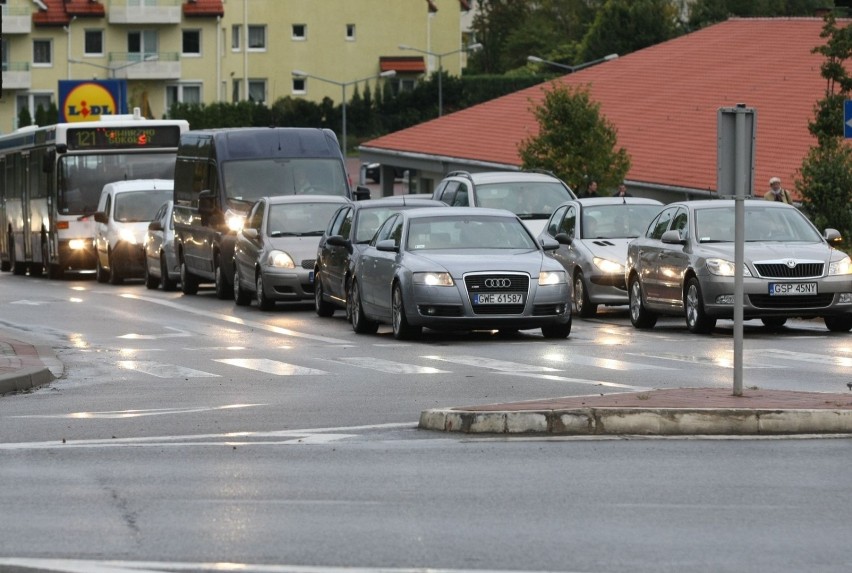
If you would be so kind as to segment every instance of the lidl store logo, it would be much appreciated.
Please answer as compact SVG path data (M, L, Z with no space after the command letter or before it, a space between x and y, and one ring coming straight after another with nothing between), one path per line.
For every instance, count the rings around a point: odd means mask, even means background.
M67 122L92 121L98 120L102 115L114 115L118 113L115 96L105 86L92 82L78 84L69 91L63 102L63 110Z

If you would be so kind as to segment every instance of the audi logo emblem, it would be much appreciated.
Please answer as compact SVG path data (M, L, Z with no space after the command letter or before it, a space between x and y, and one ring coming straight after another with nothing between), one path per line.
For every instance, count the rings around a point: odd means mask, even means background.
M488 288L507 288L511 286L511 279L486 279L483 284Z

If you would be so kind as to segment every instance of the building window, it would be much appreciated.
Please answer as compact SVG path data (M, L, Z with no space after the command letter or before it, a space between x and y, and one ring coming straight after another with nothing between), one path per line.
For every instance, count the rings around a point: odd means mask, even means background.
M234 79L232 85L232 103L236 103L240 101L241 89L241 79Z
M266 50L266 26L260 25L250 25L248 28L248 50Z
M346 27L346 40L350 41L354 41L355 39L355 24L347 24Z
M306 78L292 78L292 92L300 94L306 94Z
M292 29L292 40L306 40L306 24L293 24Z
M200 43L201 41L201 30L184 30L182 34L182 54L192 56L201 56L201 51Z
M249 80L248 84L249 92L249 101L257 103L264 103L266 100L266 87L267 83L266 80Z
M166 101L167 109L171 109L171 106L176 103L195 104L201 104L201 98L202 88L201 84L195 83L181 83L181 84L166 85Z
M85 30L84 45L84 54L88 56L103 56L103 30Z
M22 109L27 109L34 124L39 105L43 111L49 111L52 101L52 94L28 93L30 94L19 94L16 98L16 121Z
M241 43L241 25L233 25L231 29L232 34L232 38L231 47L232 51L239 51Z
M158 32L155 30L145 30L141 31L136 31L128 32L127 39L127 50L131 61L149 58L158 54Z
M48 39L35 39L33 42L33 62L34 66L47 66L52 65L52 41Z

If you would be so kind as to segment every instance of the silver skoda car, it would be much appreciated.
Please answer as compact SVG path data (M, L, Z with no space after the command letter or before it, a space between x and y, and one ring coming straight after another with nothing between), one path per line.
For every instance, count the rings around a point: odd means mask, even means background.
M734 313L735 229L734 200L703 200L670 204L653 220L645 234L629 243L626 269L631 323L638 328L652 328L659 315L683 315L690 332L705 333L712 331L718 318L732 318ZM794 207L780 202L750 200L745 202L744 287L743 307L745 319L761 319L767 328L781 328L792 317L822 318L829 331L849 331L852 327L852 263L849 256L830 245L841 237L835 229L826 229L823 236L804 215Z
M540 239L546 236L556 239L560 244L559 248L549 254L562 264L573 284L573 300L575 313L584 318L594 317L599 305L627 305L628 298L624 272L628 243L644 232L650 222L663 208L663 204L653 199L629 197L599 197L568 201L558 206L539 235Z
M546 239L541 246L517 216L507 210L467 207L410 209L391 215L382 225L357 262L347 301L354 330L359 333L375 333L380 323L391 323L396 339L415 338L423 328L462 330L490 329L513 330L540 328L546 338L566 338L571 330L570 284L562 266L544 253L559 246L554 239Z

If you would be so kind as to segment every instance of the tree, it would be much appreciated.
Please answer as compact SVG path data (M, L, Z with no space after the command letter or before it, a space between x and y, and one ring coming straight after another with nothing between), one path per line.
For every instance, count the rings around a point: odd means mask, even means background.
M746 2L739 0L695 0L689 9L688 29L697 29L726 20L731 16L742 17L748 17L813 16L819 8L824 8L831 3L824 0L753 0Z
M604 188L611 188L621 183L630 167L630 157L624 148L617 148L617 133L613 124L600 114L600 105L591 100L588 90L580 86L573 88L556 84L546 92L544 102L533 111L540 127L539 134L523 140L518 147L524 168L540 168L549 170L575 188L584 187L590 179L594 179Z
M594 22L583 40L582 61L591 61L613 53L624 55L668 40L679 35L678 11L670 0L608 0L598 12Z
M31 125L33 122L32 117L29 112L28 108L22 107L19 112L18 117L18 122L17 127L19 128Z
M817 138L817 145L811 147L799 171L800 178L795 184L803 199L803 209L818 228L832 227L838 229L845 240L847 250L852 244L852 164L852 150L843 139L843 103L852 94L852 79L846 70L846 64L852 56L852 30L849 26L838 28L834 16L830 14L826 16L821 37L827 40L825 44L814 48L813 52L824 55L825 60L821 66L821 76L827 80L824 96L814 107L814 119L809 124L809 131Z

